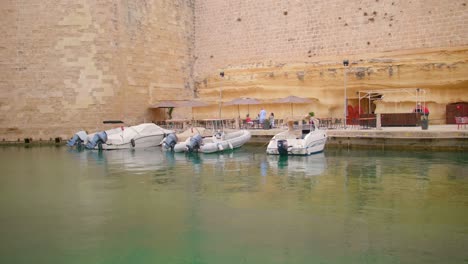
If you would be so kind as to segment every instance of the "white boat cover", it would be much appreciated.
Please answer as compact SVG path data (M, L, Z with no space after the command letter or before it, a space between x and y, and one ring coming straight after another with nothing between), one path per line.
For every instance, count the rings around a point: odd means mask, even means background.
M124 144L129 142L133 139L152 136L157 135L164 135L166 130L152 123L145 123L139 125L128 127L115 128L110 130L106 130L107 135L107 139L106 144L111 145L119 145Z

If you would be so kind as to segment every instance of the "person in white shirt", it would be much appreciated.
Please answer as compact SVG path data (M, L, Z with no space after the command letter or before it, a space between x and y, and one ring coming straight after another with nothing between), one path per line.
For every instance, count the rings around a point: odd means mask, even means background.
M266 118L267 112L267 111L262 108L261 109L261 110L259 114L259 123L261 126L264 122Z

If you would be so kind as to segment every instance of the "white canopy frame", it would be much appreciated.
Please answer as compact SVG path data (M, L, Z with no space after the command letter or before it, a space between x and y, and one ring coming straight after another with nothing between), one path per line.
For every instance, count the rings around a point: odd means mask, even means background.
M406 94L410 96L411 100L415 100L415 109L420 103L424 107L426 107L426 90L419 88L400 88L396 89L384 89L368 90L358 91L358 95L359 109L361 109L361 100L366 98L369 100L368 107L368 113L371 113L371 101L382 100L385 94L393 93L397 93Z

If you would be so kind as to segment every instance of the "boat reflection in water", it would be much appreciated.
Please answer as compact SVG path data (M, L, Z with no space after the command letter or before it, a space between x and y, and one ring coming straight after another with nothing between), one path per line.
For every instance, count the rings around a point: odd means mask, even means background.
M279 174L287 174L290 176L302 176L306 177L315 176L321 175L325 170L327 166L326 162L326 158L323 152L318 154L307 156L294 156L268 155L267 158L270 170Z
M158 147L153 148L100 152L96 151L81 151L74 149L70 149L69 152L75 154L75 159L82 165L104 168L110 172L115 171L125 171L138 174L146 172L159 171L176 170L175 167L182 172L192 173L196 173L200 171L202 165L206 167L216 167L222 170L226 166L232 166L237 167L250 162L252 154L248 152L235 150L228 153L215 153L211 154L195 153L176 153L168 151L163 151Z

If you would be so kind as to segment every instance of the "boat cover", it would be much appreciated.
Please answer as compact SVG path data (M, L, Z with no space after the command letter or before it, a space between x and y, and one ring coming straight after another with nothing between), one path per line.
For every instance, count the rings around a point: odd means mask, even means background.
M106 131L108 139L107 138L106 144L118 145L127 143L131 141L132 139L146 137L148 136L161 135L165 134L166 130L152 123L146 123L138 125L129 127L124 127L112 129Z

